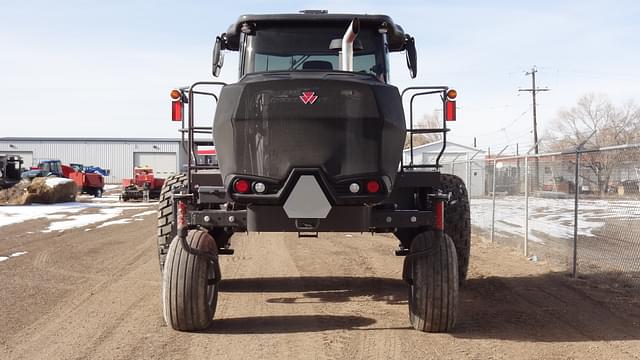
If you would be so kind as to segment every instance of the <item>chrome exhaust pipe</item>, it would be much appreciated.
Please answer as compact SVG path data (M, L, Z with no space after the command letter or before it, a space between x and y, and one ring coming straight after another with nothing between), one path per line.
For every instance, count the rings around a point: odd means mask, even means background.
M341 71L353 71L353 44L358 34L360 25L358 18L354 18L347 29L342 39L341 58Z

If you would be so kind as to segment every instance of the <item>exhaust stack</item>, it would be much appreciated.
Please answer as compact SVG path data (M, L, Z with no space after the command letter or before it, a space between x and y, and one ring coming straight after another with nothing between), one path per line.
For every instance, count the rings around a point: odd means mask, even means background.
M342 39L341 58L341 71L353 71L353 44L358 34L359 30L359 18L354 18L347 29Z

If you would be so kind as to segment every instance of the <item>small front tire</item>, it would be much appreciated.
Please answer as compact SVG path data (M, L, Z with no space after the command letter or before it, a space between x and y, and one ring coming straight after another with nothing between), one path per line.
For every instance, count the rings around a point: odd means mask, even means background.
M212 323L217 303L218 294L219 266L217 266L217 247L213 238L206 231L193 230L188 233L186 240L187 244L194 249L210 254L212 259L192 254L183 248L181 241L177 238L172 241L166 256L166 261L163 274L162 291L164 319L168 326L175 330L186 331L197 331L207 329Z
M440 232L426 231L417 235L412 242L410 256L415 255L411 258L406 258L410 278L409 301L410 322L415 329L426 332L448 332L454 327L457 313L459 280L458 275L458 266L455 245L449 236Z

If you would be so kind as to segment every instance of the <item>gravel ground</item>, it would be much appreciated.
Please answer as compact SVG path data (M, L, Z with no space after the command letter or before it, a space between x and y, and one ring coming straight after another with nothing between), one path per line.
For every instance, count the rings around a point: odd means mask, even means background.
M391 254L397 244L391 237L354 234L321 234L319 238L299 238L294 234L238 234L232 241L237 254L221 259L223 278L214 327L202 333L182 333L168 329L163 322L160 295L161 282L155 247L155 214L139 215L140 221L119 221L140 213L141 209L126 209L105 228L93 225L56 232L41 232L50 227L52 219L38 219L0 227L0 255L8 258L0 263L0 359L153 359L158 358L273 359L404 359L408 358L469 359L560 358L637 359L640 352L640 298L638 292L593 281L571 280L546 262L531 262L507 248L474 239L469 282L462 292L458 325L452 334L426 334L410 329L407 306L407 287L400 279L402 260Z

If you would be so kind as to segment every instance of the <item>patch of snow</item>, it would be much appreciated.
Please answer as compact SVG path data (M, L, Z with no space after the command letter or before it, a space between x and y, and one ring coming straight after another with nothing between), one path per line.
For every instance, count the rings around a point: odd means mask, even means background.
M97 227L98 228L102 228L108 226L120 224L127 224L131 222L133 220L129 218L124 218L126 219L122 219L105 222Z
M28 253L27 251L18 251L20 252L15 252L11 254L8 256L0 256L0 262L6 261L12 258L18 257L24 255Z
M62 184L73 182L73 180L65 178L55 177L47 177L45 181L46 185L52 188Z
M114 190L122 187L118 184L105 184L103 188L105 191Z
M37 219L62 220L68 219L72 214L76 214L86 209L98 209L102 213L110 215L115 211L118 215L127 209L148 209L156 204L144 203L91 203L71 202L73 203L51 204L53 205L39 204L35 204L23 206L0 206L0 227L20 223L25 221ZM115 216L113 215L101 221L105 221ZM100 221L100 217L95 217L96 221Z
M100 198L98 198L92 197L92 202L104 203L109 202L120 202L120 198L119 195L104 195Z
M54 216L54 220L59 213L77 213L87 207L83 204L79 203L63 203L65 204L42 205L41 204L24 206L0 206L0 227L40 218L47 218L50 216Z
M69 216L65 221L58 221L51 223L47 229L42 231L46 233L54 231L66 230L83 227L89 225L100 222L103 222L116 217L122 214L123 209L113 208L101 209L100 213L94 214L81 214Z
M574 213L574 199L556 199L529 197L529 240L544 244L544 238L573 239ZM631 200L591 200L581 199L579 204L578 221L578 235L583 236L594 237L599 229L607 225L605 220L610 219L624 221L633 221L640 216L640 202ZM495 228L496 234L524 237L525 217L525 200L523 196L502 196L496 197ZM491 223L493 202L491 198L483 198L481 199L471 199L471 220L473 225L487 231L491 231Z
M155 210L150 210L148 211L147 211L133 215L133 217L139 217L148 215L157 213L157 211Z

